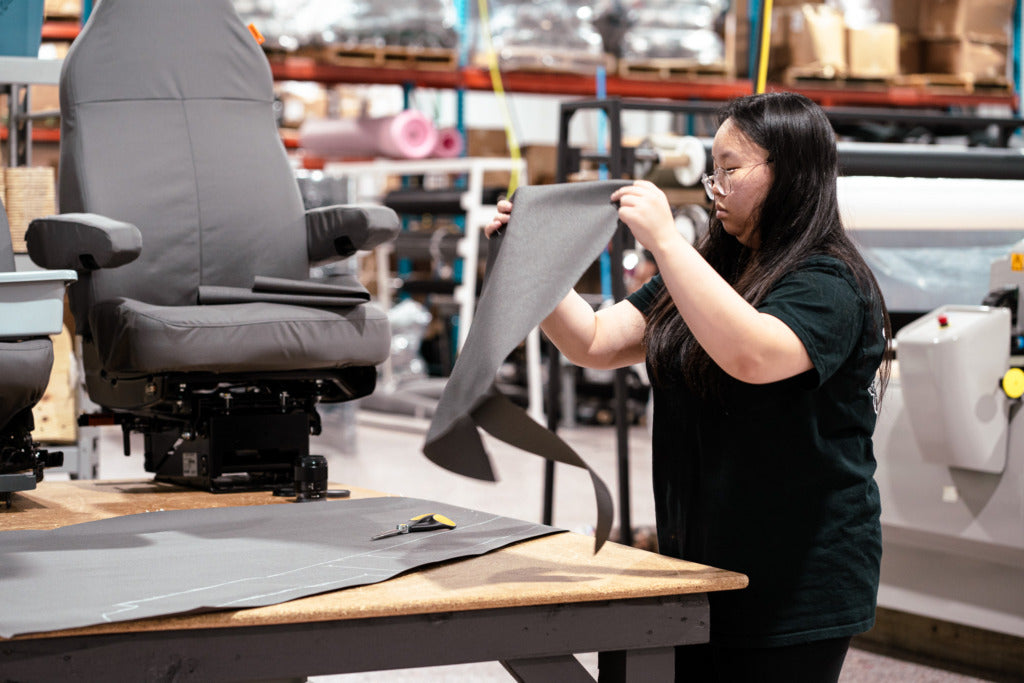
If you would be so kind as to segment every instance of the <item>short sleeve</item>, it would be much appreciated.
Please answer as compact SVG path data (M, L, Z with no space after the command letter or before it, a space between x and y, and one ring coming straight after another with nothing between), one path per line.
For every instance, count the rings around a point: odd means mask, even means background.
M647 281L644 285L634 292L626 297L626 300L635 306L642 314L647 315L654 303L663 286L662 278L660 274L656 274Z
M760 312L772 315L787 325L803 343L817 374L817 386L820 386L838 371L856 349L862 332L866 303L845 265L834 259L816 259L782 278L772 289L758 308Z

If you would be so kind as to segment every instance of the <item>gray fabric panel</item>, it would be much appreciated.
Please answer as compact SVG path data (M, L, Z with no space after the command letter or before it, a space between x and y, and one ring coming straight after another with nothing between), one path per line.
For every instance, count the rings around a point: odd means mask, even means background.
M201 284L249 287L255 274L301 279L308 276L309 262L307 254L304 210L300 193L277 129L272 108L261 102L240 102L220 100L200 100L185 102L201 224Z
M11 238L9 224L3 202L3 197L0 197L0 272L10 272L15 270L15 265Z
M142 233L143 247L139 259L118 269L96 272L81 285L89 285L89 290L73 285L71 291L73 297L84 295L88 303L130 294L133 298L161 305L188 305L194 303L201 273L200 241L199 237L200 213L196 193L196 181L188 140L189 135L181 102L164 101L90 103L77 109L80 128L75 143L81 149L72 162L80 170L82 194L75 206L66 206L62 189L61 212L90 212L136 225ZM80 328L88 323L75 319Z
M199 305L211 305L266 302L302 306L337 308L346 308L363 304L369 300L369 295L333 295L329 296L310 294L274 292L260 292L242 288L213 286L199 286Z
M439 562L480 555L517 542L557 532L554 528L431 501L393 496L345 501L153 512L73 525L51 530L7 531L0 534L0 605L0 636L7 638L22 634L164 615L263 606L344 588L380 582L412 569ZM374 541L369 538L423 513L441 513L456 522L456 529L406 534Z
M70 50L64 68L64 79L73 82L61 95L74 103L97 101L200 98L261 99L269 104L274 99L269 65L261 49L237 16L230 0L176 0L172 1L104 0L95 4L88 21Z
M326 262L349 256L360 250L369 250L394 238L399 231L399 221L396 213L387 207L377 206L331 206L307 210L306 223L309 259L314 262Z
M0 429L4 428L12 417L26 408L34 406L42 397L47 386L54 358L51 341L47 339L35 339L18 342L0 342Z
M479 479L494 480L493 469L476 427L480 426L504 441L559 462L590 470L598 505L595 548L600 548L610 532L612 512L611 497L602 481L570 447L552 434L550 440L528 427L521 409L503 399L493 386L496 372L510 353L556 306L603 250L617 227L617 207L608 200L612 192L629 182L623 180L522 187L512 199L515 207L481 297L473 323L432 420L423 450L429 459L449 470ZM513 420L519 430L502 427Z
M254 277L252 289L255 292L301 293L328 296L359 296L369 300L369 293L355 277L345 278L346 284L341 284L333 278L331 282L326 282L307 280L289 280L258 275Z
M25 236L27 249L32 260L41 267L51 269L113 268L129 263L137 258L142 248L141 232L133 225L94 214L69 213L35 219L30 224Z
M341 367L378 364L388 357L390 349L390 328L386 314L371 302L349 309L324 310L270 303L211 306L161 307L129 299L118 299L100 303L92 309L91 318L95 342L103 368L113 373L276 371Z

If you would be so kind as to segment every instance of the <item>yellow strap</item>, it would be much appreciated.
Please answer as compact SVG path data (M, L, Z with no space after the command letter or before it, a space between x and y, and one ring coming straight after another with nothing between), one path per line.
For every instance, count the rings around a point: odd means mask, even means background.
M766 77L770 47L772 10L772 0L764 0L762 16L762 25L761 46L759 58L756 86L756 93L759 94L765 92Z
M497 56L492 43L489 24L488 0L478 0L478 9L481 32L485 42L490 78L493 90L496 96L503 115L507 140L511 158L514 162L506 194L507 198L512 196L519 184L519 162L521 158L521 151L514 130L501 78Z

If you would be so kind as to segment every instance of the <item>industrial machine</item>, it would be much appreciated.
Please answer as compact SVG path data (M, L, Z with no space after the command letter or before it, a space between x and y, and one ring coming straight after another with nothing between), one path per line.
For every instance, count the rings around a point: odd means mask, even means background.
M1020 292L1024 285L1024 214L1020 210L1020 182L1004 181L848 178L840 186L848 226L882 284L894 320L938 295L950 301L918 316L896 332L893 374L881 404L874 440L882 505L883 551L879 606L1019 637L1024 634L1024 413L1020 409L1024 386L1024 330ZM888 269L886 250L916 255L922 271ZM938 286L929 285L928 263L941 270L944 262L959 271L945 274ZM978 268L979 258L994 253L988 268ZM885 203L903 201L903 211L891 212ZM978 279L987 277L986 292L978 292Z

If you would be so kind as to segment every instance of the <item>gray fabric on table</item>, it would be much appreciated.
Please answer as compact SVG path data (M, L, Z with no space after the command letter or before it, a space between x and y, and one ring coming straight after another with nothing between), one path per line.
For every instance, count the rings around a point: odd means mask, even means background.
M495 373L515 347L552 311L604 249L618 226L617 208L608 197L628 181L601 181L593 182L521 187L513 198L514 209L487 278L472 325L431 422L423 452L433 462L452 471L479 479L495 481L495 475L477 427L511 444L544 457L589 471L597 499L596 552L610 534L613 508L612 498L604 482L562 439L539 424L494 388Z
M520 541L557 532L554 528L432 501L411 498L385 497L341 501L151 512L49 529L0 532L0 637L165 615L263 606L344 588L379 582L420 566L482 554ZM456 522L456 529L405 534L374 541L370 537L424 513L441 513Z

